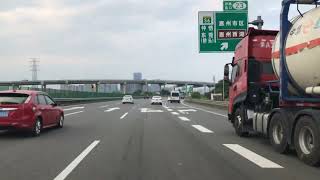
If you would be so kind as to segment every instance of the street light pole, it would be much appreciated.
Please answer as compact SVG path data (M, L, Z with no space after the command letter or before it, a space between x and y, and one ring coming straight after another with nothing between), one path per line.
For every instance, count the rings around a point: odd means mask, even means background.
M214 89L214 95L215 93L216 87L216 83L215 74L213 77Z

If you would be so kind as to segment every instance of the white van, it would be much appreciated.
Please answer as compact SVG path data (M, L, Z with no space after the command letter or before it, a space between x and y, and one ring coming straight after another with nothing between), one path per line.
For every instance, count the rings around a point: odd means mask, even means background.
M175 102L180 103L180 92L178 91L171 91L170 95L168 99L168 100L170 103Z

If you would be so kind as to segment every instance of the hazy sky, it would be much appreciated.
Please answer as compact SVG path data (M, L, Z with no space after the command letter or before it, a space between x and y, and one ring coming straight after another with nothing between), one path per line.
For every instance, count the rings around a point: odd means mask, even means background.
M222 0L1 0L0 11L0 81L13 80L31 79L29 58L39 58L40 66L39 79L132 79L132 72L143 72L143 78L154 79L189 80L198 81L212 81L212 76L216 75L217 79L222 77L223 65L231 60L232 54L198 54L197 15L199 10L222 10ZM279 23L279 16L281 0L249 0L249 19L253 20L257 15L262 15L265 22L264 29L278 29Z

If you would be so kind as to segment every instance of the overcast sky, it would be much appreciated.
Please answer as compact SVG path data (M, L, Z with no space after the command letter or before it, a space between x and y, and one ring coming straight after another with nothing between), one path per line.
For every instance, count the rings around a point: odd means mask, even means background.
M31 79L29 58L39 58L40 66L39 79L132 79L132 72L143 72L143 78L154 79L188 80L197 81L212 81L213 74L221 78L224 64L231 61L232 54L198 54L197 16L198 11L209 10L222 10L222 0L1 0L0 11L0 81ZM253 20L258 15L262 15L265 22L264 29L279 29L279 16L281 0L249 0L249 20Z

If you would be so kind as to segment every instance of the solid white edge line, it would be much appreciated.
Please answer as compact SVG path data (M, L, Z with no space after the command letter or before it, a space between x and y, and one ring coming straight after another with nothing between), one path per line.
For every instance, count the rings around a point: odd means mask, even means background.
M214 132L208 129L201 125L192 125L192 127L193 127L200 131L200 132L207 133L214 133Z
M248 149L243 147L238 144L222 144L225 146L243 157L257 165L262 168L283 168L283 167L263 157Z
M167 109L169 112L174 111L171 109Z
M100 143L100 140L96 140L90 144L85 150L72 161L59 175L54 178L54 180L64 180L78 165L96 146Z
M186 117L179 116L178 118L183 121L189 121L191 120Z
M71 113L70 113L63 115L66 116L67 116L76 114L84 112L85 111L79 111Z
M120 119L122 119L128 115L128 112L127 112L121 116Z
M188 105L183 102L182 103L183 105L189 107L189 108L193 108L199 110L209 113L216 115L223 116L221 117L226 117L226 118L229 116L218 113L210 111L200 108Z

